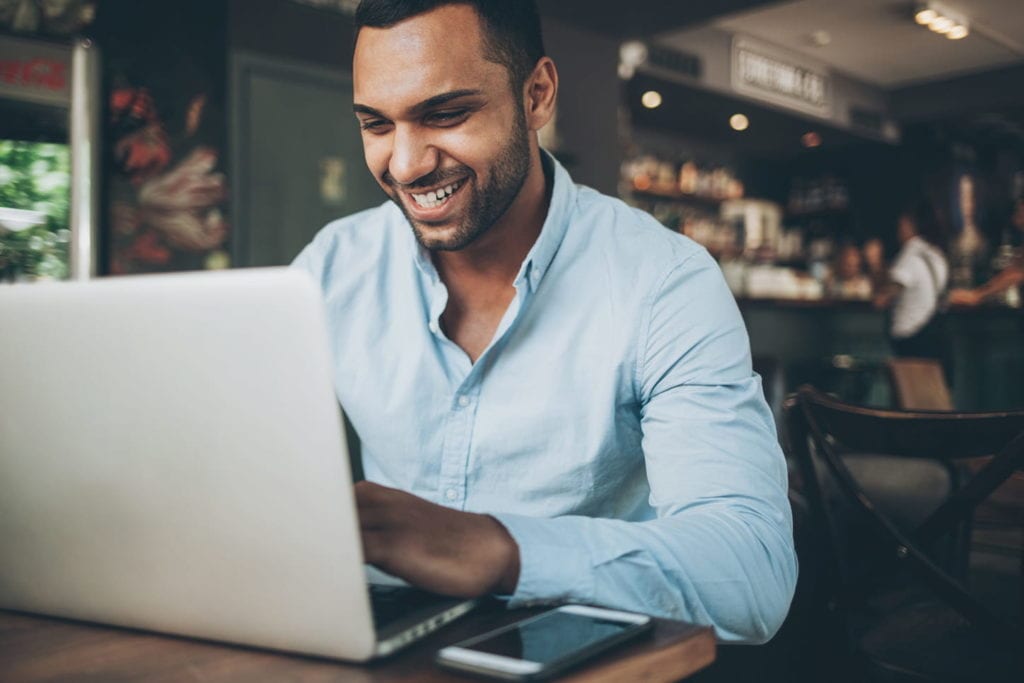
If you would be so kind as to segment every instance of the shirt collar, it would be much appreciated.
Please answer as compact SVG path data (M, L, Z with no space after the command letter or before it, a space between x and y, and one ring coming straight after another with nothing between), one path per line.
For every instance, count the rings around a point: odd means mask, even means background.
M545 175L551 179L552 185L551 197L546 218L537 239L525 258L514 282L518 284L529 277L534 290L548 270L567 232L571 211L576 199L577 189L565 168L549 153L541 149L541 162L545 169Z
M404 227L403 233L405 234L407 242L412 246L413 259L417 267L422 274L427 277L429 281L435 284L441 280L432 261L428 250L422 246L412 230L408 220L404 213L400 211L397 207Z
M551 198L546 217L539 236L525 258L513 283L518 285L529 277L534 289L547 271L567 231L572 206L575 202L577 190L570 176L563 166L546 150L541 149L541 162L545 170L545 177L551 179L552 185ZM417 268L433 282L439 281L439 277L431 259L429 251L417 241L411 231L407 231L414 248L413 255ZM399 211L403 221L407 222L403 214Z

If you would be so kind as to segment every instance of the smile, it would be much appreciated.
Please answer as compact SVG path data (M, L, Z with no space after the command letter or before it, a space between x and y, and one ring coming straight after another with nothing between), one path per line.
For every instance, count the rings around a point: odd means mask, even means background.
M447 203L452 194L459 189L464 181L459 181L423 194L409 193L419 207L430 209L439 207Z

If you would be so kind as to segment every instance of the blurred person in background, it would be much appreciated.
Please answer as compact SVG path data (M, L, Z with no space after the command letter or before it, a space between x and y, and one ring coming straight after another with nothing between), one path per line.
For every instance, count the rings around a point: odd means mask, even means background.
M888 281L888 276L885 259L885 249L883 241L876 237L866 241L862 248L862 255L867 275L871 282L873 294L879 291Z
M897 233L900 249L888 273L888 279L875 294L873 302L878 309L892 309L888 332L893 350L896 356L945 360L945 335L938 314L949 279L949 265L944 253L942 234L934 212L927 202L917 201L901 212L897 222Z
M984 301L1017 288L1024 282L1024 247L1020 246L1020 238L1024 236L1024 199L1019 199L1015 202L1011 217L1010 223L1018 233L1018 244L1012 257L1007 265L988 281L980 286L972 289L964 288L950 290L948 303L956 305L976 306Z
M861 251L855 244L849 243L841 247L836 258L832 273L827 282L827 292L830 297L840 299L866 300L872 297L872 281L864 272L862 267L863 261Z

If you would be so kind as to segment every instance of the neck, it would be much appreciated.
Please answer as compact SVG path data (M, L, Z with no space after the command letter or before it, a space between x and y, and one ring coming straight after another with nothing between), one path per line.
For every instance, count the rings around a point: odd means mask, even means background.
M531 164L525 180L516 198L505 213L489 230L468 246L458 251L435 251L431 253L432 259L443 281L451 287L454 280L486 280L496 283L511 284L526 257L539 235L546 217L550 199L550 187L544 172L539 150L535 143L531 143Z

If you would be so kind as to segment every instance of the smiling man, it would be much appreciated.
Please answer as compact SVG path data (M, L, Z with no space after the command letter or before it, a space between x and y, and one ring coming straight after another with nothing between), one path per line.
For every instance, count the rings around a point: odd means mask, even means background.
M574 184L565 169L538 146L536 133L552 117L558 86L556 66L544 53L536 7L528 1L363 0L356 13L358 32L353 62L354 112L361 128L367 165L392 201L326 226L296 260L323 288L334 348L337 394L361 439L366 481L355 486L366 561L423 588L455 595L507 594L512 605L567 601L604 605L713 625L722 641L764 642L776 631L787 611L797 577L784 462L751 359L743 322L714 261L703 249L621 202Z

